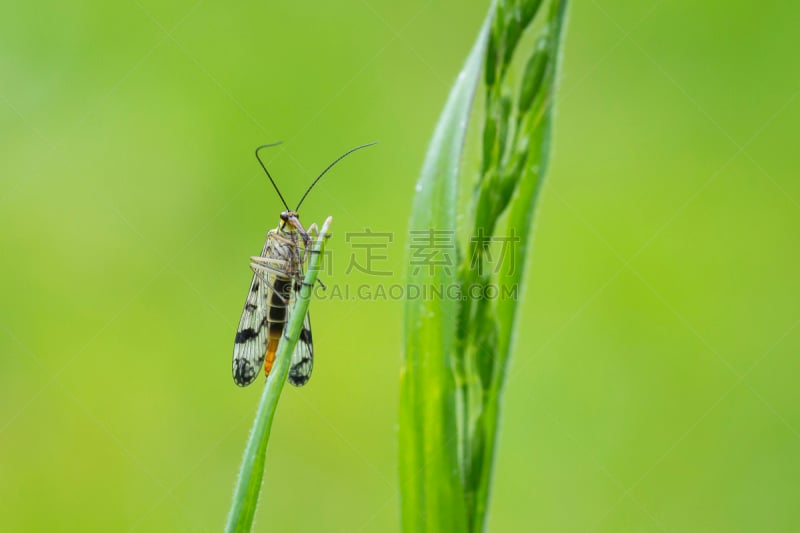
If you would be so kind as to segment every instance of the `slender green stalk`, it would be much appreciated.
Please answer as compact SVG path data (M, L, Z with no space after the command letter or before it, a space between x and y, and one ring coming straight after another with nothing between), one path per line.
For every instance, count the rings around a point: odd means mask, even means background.
M317 279L322 253L333 220L329 216L323 225L319 235L312 249L317 252L311 254L303 285L298 294L282 339L277 350L275 362L263 392L250 434L237 481L230 510L225 528L225 532L249 532L252 527L263 479L266 450L272 424L280 395L287 378L292 353L298 341L304 318L308 309L312 288Z

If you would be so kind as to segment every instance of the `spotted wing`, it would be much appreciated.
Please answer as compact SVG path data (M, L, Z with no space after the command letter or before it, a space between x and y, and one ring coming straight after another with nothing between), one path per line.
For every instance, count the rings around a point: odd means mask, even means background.
M313 347L310 320L310 315L306 313L301 331L291 359L291 366L289 372L288 381L293 385L299 387L305 385L310 378L313 367Z
M268 285L259 274L254 274L237 331L235 339L232 366L234 383L239 386L247 386L255 380L263 366L268 338L268 305L270 289Z

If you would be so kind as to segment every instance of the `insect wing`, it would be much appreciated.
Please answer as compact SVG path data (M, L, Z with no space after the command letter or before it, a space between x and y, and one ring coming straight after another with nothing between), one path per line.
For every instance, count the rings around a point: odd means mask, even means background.
M310 378L313 367L313 346L310 322L310 315L306 313L301 331L296 345L292 355L288 379L291 384L298 387L305 385Z
M268 283L258 274L254 274L236 334L233 354L232 369L234 382L239 386L247 386L255 380L264 364L265 354L268 338L268 305L270 289ZM265 243L262 257L268 253L269 245Z

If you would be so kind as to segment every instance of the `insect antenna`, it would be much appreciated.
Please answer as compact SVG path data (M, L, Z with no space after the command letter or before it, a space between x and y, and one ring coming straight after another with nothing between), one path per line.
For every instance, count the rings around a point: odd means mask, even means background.
M259 152L262 149L276 146L282 144L280 140L279 142L269 144L261 145L255 149L255 155L265 172L276 191L281 201L286 208L288 212L289 208L277 185L270 174L266 167L266 166L260 157Z
M340 156L326 167L318 177L313 181L304 194L300 200L295 211L298 211L300 206L310 191L325 174L327 172L337 163L345 157L350 154L360 149L368 147L377 144L377 142L372 142L351 149L346 152Z

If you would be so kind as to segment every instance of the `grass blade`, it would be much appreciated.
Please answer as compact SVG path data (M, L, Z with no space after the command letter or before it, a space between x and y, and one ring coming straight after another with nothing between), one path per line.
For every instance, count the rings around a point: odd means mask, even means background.
M303 286L299 292L289 320L277 350L275 362L263 392L250 434L237 481L225 529L229 533L249 532L252 527L263 479L266 450L272 424L280 395L286 381L290 365L291 355L298 341L304 318L308 309L312 288L317 278L324 245L328 235L332 219L328 216L312 249L318 252L311 254Z
M458 435L452 354L456 323L457 303L453 298L436 297L428 299L407 300L405 311L405 350L400 385L399 463L401 490L403 531L464 531L466 527L466 513L457 447ZM454 238L455 230L458 175L468 120L475 91L480 79L480 73L489 27L487 19L449 96L429 146L418 183L410 223L410 232L445 232ZM451 287L457 283L455 272L446 268L409 270L408 286L425 287Z

